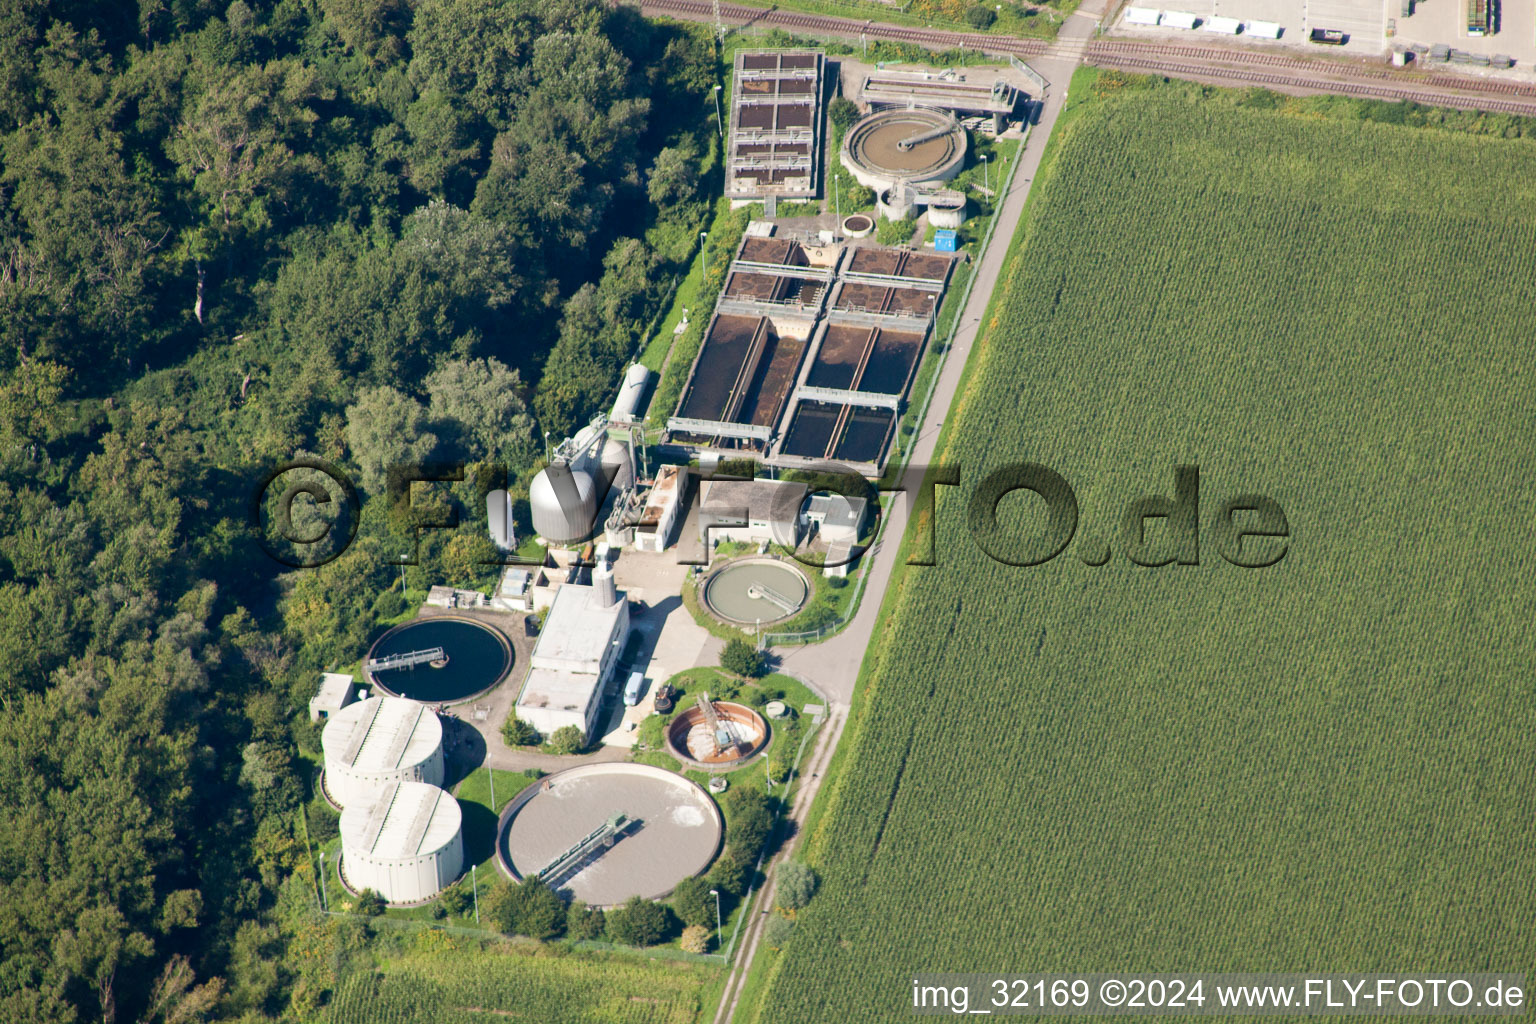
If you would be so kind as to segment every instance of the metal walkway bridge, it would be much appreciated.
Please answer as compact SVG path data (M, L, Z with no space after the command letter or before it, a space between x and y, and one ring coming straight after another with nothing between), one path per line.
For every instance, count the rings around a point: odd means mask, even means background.
M611 847L624 831L632 825L639 823L639 819L630 818L621 813L616 813L601 825L558 856L536 874L552 888L558 887L558 882L577 868L592 854L602 848Z
M376 659L370 659L366 665L367 670L373 672L415 667L422 663L448 660L442 646L422 650L389 655Z

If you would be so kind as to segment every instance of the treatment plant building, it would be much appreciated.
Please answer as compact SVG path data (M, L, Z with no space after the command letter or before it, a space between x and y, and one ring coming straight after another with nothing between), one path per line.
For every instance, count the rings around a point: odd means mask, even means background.
M371 803L380 792L402 781L439 786L444 782L443 731L441 721L432 709L416 701L394 697L377 696L347 706L330 717L321 736L325 767L324 786L331 799L344 808Z
M455 798L437 786L405 780L380 789L371 801L351 804L341 814L342 857L341 870L346 883L354 892L372 888L392 904L410 904L432 899L457 878L463 869L462 812Z
M556 593L530 659L530 669L513 713L547 736L558 728L574 724L589 740L594 738L604 692L622 653L629 630L629 603L617 593L611 567L603 563L594 570L591 587L567 582Z

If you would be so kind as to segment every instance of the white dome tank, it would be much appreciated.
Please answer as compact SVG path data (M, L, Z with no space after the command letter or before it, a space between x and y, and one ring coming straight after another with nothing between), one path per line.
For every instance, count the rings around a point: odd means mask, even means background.
M530 486L529 500L533 529L548 541L561 544L582 540L592 533L598 509L598 485L594 477L586 471L572 468L563 460L558 459L536 475Z
M322 734L325 769L325 787L332 800L343 807L371 803L378 793L401 781L419 782L438 787L444 781L443 730L439 716L424 704L402 698L377 696L348 706L330 718Z
M372 888L391 903L415 903L434 898L460 875L463 867L462 814L456 799L436 786L418 782L402 782L383 789L374 802L352 804L342 812L340 826L343 847L341 869L348 885L355 891Z

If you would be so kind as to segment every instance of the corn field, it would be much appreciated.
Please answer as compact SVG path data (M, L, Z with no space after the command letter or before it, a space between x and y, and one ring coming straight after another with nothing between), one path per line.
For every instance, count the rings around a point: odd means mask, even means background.
M870 657L878 659L845 742L854 744L807 846L825 881L779 960L753 1020L783 1024L907 1020L911 976L926 971L1536 971L1536 582L1536 173L1536 141L1349 120L1333 105L1079 77L1004 276L942 460L961 465L962 487L939 490L936 566L909 570ZM1076 539L1052 562L1020 569L990 561L967 531L965 497L989 470L1017 460L1046 464L1072 484L1080 512ZM1200 466L1200 564L1142 568L1119 553L1121 512L1140 495L1172 495L1175 464ZM1277 565L1250 571L1221 560L1205 532L1223 499L1255 491L1277 500L1290 522L1289 550ZM1003 525L1039 532L1045 516L1021 496L1001 505Z
M527 952L518 950L458 951L406 957L389 963L387 972L360 972L345 980L326 1012L325 1024L487 1024L512 1020L532 1024L693 1024L700 1010L700 992L710 975L703 967L673 962L571 954L536 948Z

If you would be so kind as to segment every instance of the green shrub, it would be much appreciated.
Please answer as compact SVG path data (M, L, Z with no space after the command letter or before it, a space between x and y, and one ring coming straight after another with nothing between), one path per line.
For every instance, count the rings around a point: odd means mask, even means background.
M764 927L761 939L771 948L782 948L791 936L795 927L795 922L775 912L769 918Z
M738 858L733 851L727 850L715 863L707 876L710 885L725 894L738 898L746 891L752 869L752 863Z
M994 9L980 5L975 5L967 9L964 16L966 22L969 26L978 31L983 31L991 27L996 22L996 13Z
M898 221L882 220L877 228L877 241L883 245L899 245L909 242L916 230L916 221L908 217Z
M437 901L437 905L443 908L445 912L454 916L465 916L471 912L473 908L474 897L472 891L461 883L452 886L442 892Z
M357 912L367 917L376 917L381 915L385 912L387 905L386 901L382 895L373 889L364 889L358 896L356 907Z
M566 936L572 940L595 939L604 931L604 913L601 909L590 907L582 900L573 900L566 913Z
M838 96L829 103L827 110L829 119L839 132L844 132L858 119L859 111L857 104L843 96Z
M702 954L708 951L710 931L706 926L692 925L684 929L679 944L682 951L695 954Z
M504 740L509 746L534 746L540 743L541 736L531 724L510 713L503 723L501 733Z
M798 910L807 905L816 892L818 881L816 873L810 866L798 861L785 861L777 871L776 902L777 906L790 910Z
M731 639L726 645L721 657L721 667L726 671L738 676L750 678L760 678L766 671L765 657L752 644L740 639Z
M408 607L408 603L404 595L395 590L387 590L380 594L373 603L372 609L376 617L382 620L391 619L404 613Z
M555 730L549 737L544 746L546 752L558 755L573 755L581 752L587 747L587 738L583 730L573 725L567 725Z
M754 860L772 834L774 822L767 797L755 789L733 787L726 798L730 814L727 829L727 842L731 851L739 860L749 863Z
M652 946L664 941L674 926L675 919L670 909L663 905L634 895L621 907L607 913L606 918L606 932L612 940L621 944L639 947Z
M713 926L716 921L715 899L710 893L711 883L703 877L695 876L683 880L676 887L671 898L671 904L678 917L687 925L702 925Z

